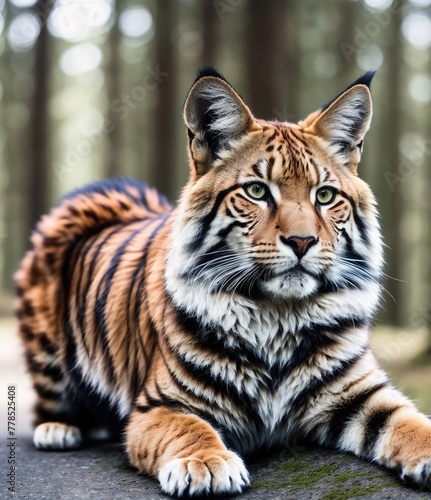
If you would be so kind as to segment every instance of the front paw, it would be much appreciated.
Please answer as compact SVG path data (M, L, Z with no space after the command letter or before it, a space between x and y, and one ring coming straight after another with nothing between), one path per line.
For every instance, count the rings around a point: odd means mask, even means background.
M54 422L46 422L37 426L34 432L33 441L36 448L46 450L66 450L79 448L82 441L81 431L77 427L62 423Z
M184 458L171 460L161 468L158 477L162 490L168 494L180 497L189 496L232 494L241 493L249 484L249 475L242 460L234 453L229 451L222 452L218 451L213 452L207 451Z
M401 478L406 484L415 486L422 490L431 491L431 457L428 459L422 459L414 466L407 467L407 466L402 467L400 475Z

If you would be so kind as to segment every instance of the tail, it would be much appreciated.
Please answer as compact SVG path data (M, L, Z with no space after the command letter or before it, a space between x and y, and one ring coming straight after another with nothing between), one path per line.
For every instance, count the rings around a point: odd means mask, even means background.
M21 266L15 276L19 296L40 281L49 281L50 277L61 273L67 248L76 242L83 236L98 232L103 229L113 225L148 219L171 211L173 207L168 201L155 190L135 181L127 179L117 179L97 182L72 192L61 199L59 203L49 214L42 217L31 237L31 248L23 259Z
M155 190L131 180L104 180L75 191L64 197L50 213L42 217L31 237L31 248L25 256L15 276L17 288L16 311L19 322L19 331L24 343L28 365L36 386L42 382L46 388L49 378L52 387L60 391L63 378L59 335L62 330L63 304L62 276L71 251L80 241L110 226L153 218L170 212L173 208L170 203ZM48 410L57 412L61 409L51 408L53 398L46 397L39 412L39 421L43 421L43 416ZM41 389L39 394L41 401L46 390Z

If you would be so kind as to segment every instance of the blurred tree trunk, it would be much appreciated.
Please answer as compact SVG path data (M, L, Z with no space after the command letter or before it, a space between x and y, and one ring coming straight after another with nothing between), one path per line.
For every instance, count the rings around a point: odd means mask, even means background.
M284 115L283 108L286 92L285 87L286 83L284 79L286 55L285 49L286 45L286 21L289 2L277 0L249 0L247 6L248 25L247 30L248 64L249 100L252 111L257 118L270 119L277 115Z
M152 176L152 184L171 199L175 198L175 182L176 142L175 115L178 111L176 104L176 56L177 50L173 42L172 36L177 24L177 0L166 0L157 3L157 7L155 47L155 64L161 71L169 74L158 83L157 91L158 95L158 104L155 110L155 164L151 170Z
M107 88L108 105L109 135L105 138L106 163L106 175L109 177L117 177L123 175L121 158L122 130L118 112L115 112L112 103L120 97L121 87L120 80L121 76L121 60L119 52L119 46L121 39L121 35L118 26L118 7L119 1L114 3L115 13L115 21L109 33L108 44L108 52L109 50L108 62L105 69Z
M339 55L340 78L342 85L346 86L353 81L359 76L359 71L356 63L356 52L351 54L351 48L355 46L354 38L355 34L355 30L354 29L358 22L358 18L360 17L360 7L362 7L360 3L355 1L344 1L340 10L341 12L341 23L338 41L338 47L335 52Z
M383 282L387 291L384 295L383 310L381 314L384 323L399 326L406 323L405 312L403 306L403 295L401 247L403 243L400 233L400 227L402 211L402 194L399 184L393 193L387 181L388 173L397 176L399 167L399 143L402 131L401 127L403 122L402 109L402 82L403 62L401 30L403 7L405 0L401 0L400 5L395 12L387 28L389 41L385 56L385 73L387 80L385 85L386 93L381 95L385 100L385 112L384 119L386 126L381 128L388 132L383 136L380 151L381 156L377 160L382 162L382 170L380 192L381 210L384 239L386 246L385 252L387 265L385 270L389 277Z
M301 91L301 80L302 76L301 59L301 47L300 43L301 37L297 35L296 26L300 7L299 3L292 0L285 0L285 14L286 32L284 36L284 45L283 49L286 54L283 69L285 77L286 85L283 89L284 96L280 112L273 112L273 118L282 121L296 122L302 119L299 98L299 94Z
M421 224L423 228L428 228L422 232L422 241L420 242L422 258L421 260L422 282L424 299L423 304L419 311L413 311L411 318L413 323L418 321L418 325L413 324L413 326L422 326L428 328L428 345L425 351L425 361L429 364L431 361L431 257L430 253L431 243L431 232L429 229L429 222L431 219L431 200L429 195L431 187L431 175L429 162L430 150L429 144L431 136L431 122L428 118L431 113L431 103L428 101L424 115L427 121L424 127L424 138L428 144L428 151L424 151L424 165L422 165L421 174L423 180L421 198L422 217ZM431 74L431 58L428 59L428 73Z
M43 213L49 208L50 202L48 155L47 156L48 142L48 116L47 109L50 73L49 34L47 28L47 21L48 15L52 8L53 0L38 0L34 8L34 12L40 20L41 30L34 49L35 53L34 80L35 84L32 102L30 130L31 134L29 164L27 183L27 207L26 211L27 219L25 224L29 232Z
M205 67L207 65L216 67L217 50L218 46L217 39L218 17L215 12L213 1L205 0L201 4L201 16L203 40L202 63Z

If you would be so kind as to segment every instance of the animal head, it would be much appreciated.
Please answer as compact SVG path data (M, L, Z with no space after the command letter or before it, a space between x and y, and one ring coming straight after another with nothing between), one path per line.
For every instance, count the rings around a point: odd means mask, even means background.
M175 260L180 277L191 285L203 284L207 291L284 300L309 298L320 294L337 292L342 289L357 289L378 281L382 262L381 245L374 198L369 188L357 175L365 134L369 128L372 114L372 102L369 88L374 72L369 72L357 80L337 97L298 123L266 121L255 118L240 96L223 77L213 70L208 68L199 74L186 99L184 113L189 142L190 179L180 200L170 261Z

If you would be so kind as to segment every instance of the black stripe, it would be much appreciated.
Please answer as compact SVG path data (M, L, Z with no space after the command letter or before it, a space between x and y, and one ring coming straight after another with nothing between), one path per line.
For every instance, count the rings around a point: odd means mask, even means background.
M91 219L96 223L99 223L100 221L100 220L97 214L91 209L84 209L83 212L83 214L87 217Z
M313 377L310 382L290 403L290 414L296 414L300 418L305 411L307 403L311 403L314 397L325 387L339 379L355 364L360 360L367 351L367 349L362 349L362 350L350 358L339 362L329 370L321 372L318 377Z
M364 256L360 254L354 249L352 240L345 228L341 228L341 236L347 244L341 256L353 261L352 263L351 273L345 274L335 283L327 279L325 273L319 276L320 286L317 293L321 294L331 292L336 292L341 289L356 289L363 290L366 283L371 281L378 282L379 277L374 273ZM348 267L348 263L343 263L345 267Z
M70 413L67 411L61 410L45 409L42 405L38 403L35 407L35 412L41 421L48 422L57 422L70 423Z
M82 379L82 375L81 370L77 367L77 348L75 338L73 332L73 328L69 318L64 322L64 332L66 339L66 343L65 360L67 371L74 385L79 385Z
M225 334L220 335L216 325L202 324L196 316L185 309L177 306L173 302L168 294L166 300L170 301L171 305L175 312L175 320L185 333L192 336L194 340L198 342L199 348L207 351L212 355L228 357L229 363L241 364L241 366L254 369L254 371L266 371L267 367L264 361L256 354L251 345L247 345L243 340L235 346L230 346L222 340Z
M252 369L256 373L260 374L268 388L274 390L296 369L305 364L324 348L337 344L342 337L345 330L349 328L362 328L368 326L368 320L360 317L340 318L333 318L331 326L313 323L299 330L296 335L300 342L287 363L268 366L255 352L252 346L247 344L241 339L236 346L229 346L223 341L224 335L219 333L215 325L202 324L194 314L189 313L183 308L174 305L169 297L175 312L176 322L182 327L185 335L191 335L198 343L200 348L207 352L212 356L227 357L230 364Z
M283 365L278 364L270 368L271 378L271 388L276 389L282 380L286 379L293 371L303 365L308 365L313 358L321 352L323 348L327 348L332 346L336 346L343 337L343 333L350 328L362 328L368 325L368 320L357 317L350 318L333 318L330 326L313 323L301 329L294 335L301 340L298 346L294 351L288 362Z
M193 388L187 385L184 379L180 379L177 372L174 372L170 367L162 351L161 353L163 361L170 376L172 381L182 393L186 393L188 398L189 404L187 406L187 411L189 411L208 422L214 427L218 429L223 429L224 425L218 422L213 412L209 413L214 407L224 415L224 421L228 417L234 421L238 418L238 412L242 414L243 419L245 415L240 408L236 408L233 414L225 405L221 406L215 398L208 394L196 394ZM223 440L227 445L227 436L222 436ZM193 398L195 401L192 405L190 402ZM200 407L204 406L205 410ZM166 339L166 332L164 336Z
M354 261L351 263L355 265L354 273L361 273L360 277L360 282L373 280L370 277L370 274L372 274L372 270L365 257L361 254L356 251L353 246L353 242L351 238L345 229L346 228L341 228L341 235L346 242L346 248L344 251L342 256ZM365 271L362 274L361 271L361 270ZM373 279L377 280L377 276ZM357 285L361 283L355 283Z
M210 366L200 366L188 360L183 356L171 349L171 353L176 356L181 366L200 388L205 393L208 388L209 390L207 398L211 399L211 392L215 392L219 398L227 399L234 404L236 410L244 416L248 420L252 420L257 425L265 426L261 416L256 413L256 402L245 391L238 389L234 383L224 378L219 374L212 374Z
M46 334L42 333L43 334L38 334L40 345L42 350L51 355L53 355L57 353L58 349L48 338Z
M267 139L266 144L269 144L277 135L277 130L274 130L273 134Z
M160 350L161 355L165 366L170 376L172 381L182 393L186 393L188 395L188 399L194 398L198 402L203 402L204 406L208 408L208 405L216 405L220 409L226 412L226 408L221 408L217 402L214 398L210 398L209 395L199 395L195 394L193 388L188 386L183 379L179 379L179 374L175 371L171 369L163 352L163 350ZM168 338L166 331L166 325L164 323L163 338ZM163 316L166 317L167 305L167 300L165 303ZM168 344L166 347L171 350Z
M86 242L91 236L92 232L86 234L80 235L80 239L72 241L67 247L63 258L62 285L62 289L58 292L64 294L64 298L57 297L58 302L62 301L65 304L69 304L71 292L71 284L80 253ZM77 361L76 354L76 345L69 313L66 309L63 316L63 327L66 340L65 362L68 373L74 382L81 379L81 375L76 365Z
M380 390L388 385L386 381L369 388L362 392L338 404L333 411L329 424L326 436L327 443L331 446L335 446L338 443L342 433L349 424L360 412L370 397Z
M134 398L140 389L138 385L146 376L146 373L138 373L138 368L137 359L141 354L145 363L145 369L148 370L149 363L156 345L154 341L153 346L153 352L147 353L148 346L144 345L140 322L141 310L146 294L146 289L144 285L146 277L146 267L149 250L156 236L169 218L170 214L162 214L153 219L152 222L161 221L146 240L141 259L136 267L130 280L131 285L129 289L127 301L127 317L126 322L127 334L130 339L136 339L134 365L130 368L132 362L130 354L126 361L126 365L131 377L129 385L134 392ZM150 333L150 337L157 338L152 323L149 323ZM131 323L132 319L135 326L131 329ZM134 305L131 297L135 298ZM139 346L140 354L138 351L137 346Z
M374 458L375 446L378 439L384 430L390 418L396 410L400 408L400 406L389 408L387 408L375 411L369 416L364 426L365 430L362 446L362 455L371 460Z
M160 407L165 407L170 408L174 410L178 410L181 406L181 404L171 399L166 397L158 399L151 396L148 391L146 387L144 387L143 390L146 399L149 404L148 405L152 409Z
M241 186L237 184L219 192L213 205L209 213L202 218L199 224L199 228L192 241L189 243L188 248L189 252L193 253L201 246L207 234L210 227L218 212L220 206L223 201L228 194L237 189Z
M146 296L146 288L144 288L144 283L147 276L145 271L147 263L148 255L150 248L153 243L155 238L166 222L169 218L170 214L163 214L154 219L153 222L161 220L160 222L155 228L147 239L143 251L142 257L136 267L131 280L132 283L139 281L136 288L137 300L135 301L134 316L139 331L138 332L139 337L143 338L140 329L140 312ZM137 280L137 278L142 271L141 279ZM144 347L142 351L145 351Z
M98 228L98 231L89 231L81 235L67 245L63 258L62 282L63 286L63 290L67 297L70 295L71 283L73 281L73 277L80 255L85 244L89 238L103 228ZM67 304L68 300L63 303Z
M239 269L235 268L231 268L228 272L221 273L222 267L219 261L229 259L231 265L236 255L225 240L220 240L217 244L207 250L207 252L197 258L194 264L193 268L186 270L181 276L184 280L188 281L199 278L201 282L207 282L211 284L210 293L216 293L226 291L231 292L234 288L236 293L240 294L253 299L257 299L262 297L258 282L259 274L254 271L263 270L259 263L250 263L249 269L242 269L242 276L239 275ZM218 282L213 278L217 277L223 278ZM232 286L236 283L236 286Z
M66 311L63 317L63 327L66 340L65 363L66 363L67 371L75 382L77 376L80 379L80 374L78 374L76 350L76 343L71 322L70 312ZM75 252L73 256L74 263L70 261L70 257L66 254L66 257L64 261L63 288L65 294L65 298L64 300L65 304L69 304L70 296L71 296L70 275L75 269L77 257L83 247L86 238L83 237L81 241L73 247L71 247Z
M81 342L87 354L89 353L87 343L85 323L85 319L87 295L90 284L93 280L93 272L84 273L85 264L88 254L93 248L94 241L98 238L98 233L88 238L84 246L79 253L79 257L81 260L79 267L79 273L76 288L72 294L75 295L75 320L79 327L79 333ZM82 281L87 277L87 282L85 288L85 292L81 291Z
M336 204L331 207L331 210L338 208L339 206L345 203L344 200L339 200Z
M46 388L41 385L36 383L34 387L39 396L43 398L43 399L52 400L61 400L62 398L62 393L60 393L54 390Z
M113 217L118 217L118 215L116 211L110 206L105 204L100 203L99 205L100 207L101 208L106 211Z
M147 413L155 408L153 407L155 406L145 405L136 405L134 409L135 410L141 413Z
M340 193L344 198L348 200L351 205L355 223L357 227L362 239L364 243L368 245L370 244L369 237L367 231L367 226L364 220L359 216L357 207L355 202L352 197L351 197L346 193L344 191L340 191Z
M81 263L75 297L76 317L76 321L79 326L79 331L82 344L87 354L89 354L88 337L86 330L86 320L87 309L86 309L89 290L91 285L93 282L93 276L97 261L101 250L111 236L123 229L124 226L119 225L111 230L96 247L93 246L95 242L88 238L88 245L81 254ZM94 249L95 248L90 264L85 277L84 274L84 266L89 252ZM86 277L85 285L82 287L82 280ZM97 233L95 240L100 236Z
M270 182L272 178L272 172L275 160L274 157L272 157L268 159L267 164L267 177Z
M256 163L252 165L252 169L255 174L260 178L263 179L263 176L261 172L260 173L259 165L260 164Z
M166 396L161 390L159 386L156 381L156 389L158 396L164 405L171 408L181 411L185 413L191 413L202 418L209 423L215 427L219 426L216 420L213 415L192 405L187 404L174 400L170 397Z
M296 141L297 141L301 144L306 148L308 147L308 144L300 137L292 130L294 129L289 129L290 134L294 137Z
M248 223L246 222L242 222L238 220L235 220L231 223L225 228L219 231L217 235L218 236L222 238L226 238L232 230L236 227L240 227L242 228L247 227Z
M70 192L60 200L59 205L67 201L75 201L74 198L84 195L88 199L94 201L95 205L105 208L105 204L92 200L91 194L100 194L106 197L111 203L116 193L124 195L135 205L142 206L151 213L157 213L149 206L147 198L149 192L153 192L158 198L159 203L171 206L167 200L156 191L149 188L143 183L130 178L123 178L119 179L108 179L94 182L83 187ZM79 216L80 212L72 205L66 206L75 216ZM121 200L116 200L124 211L131 209L125 203ZM130 192L130 188L138 192L138 197ZM109 224L118 223L118 219L110 222Z
M109 268L99 283L96 295L95 309L94 313L95 319L95 335L99 336L102 342L102 348L105 362L106 374L110 382L115 381L115 375L114 362L109 345L109 333L107 324L106 307L109 294L111 290L113 280L128 246L137 236L142 234L146 227L152 224L154 220L145 221L143 226L133 231L119 247L116 251L110 263Z
M42 367L40 371L42 373L46 376L50 378L55 382L61 381L63 378L63 373L60 367L55 365L50 364L52 365L47 365Z
M34 332L26 325L20 324L19 329L20 332L26 342L29 342L33 340L36 336ZM20 317L18 314L18 318Z
M61 381L63 378L63 373L61 367L52 364L44 365L38 362L32 357L31 353L26 352L26 356L27 366L31 372L40 373L49 378L55 382Z

